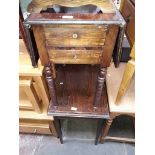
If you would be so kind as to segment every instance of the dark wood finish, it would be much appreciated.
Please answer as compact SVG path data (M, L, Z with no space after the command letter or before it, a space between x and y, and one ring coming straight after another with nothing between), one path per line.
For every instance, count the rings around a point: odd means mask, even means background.
M103 143L105 139L105 138L107 135L109 131L111 125L113 121L113 119L108 119L107 121L106 119L105 125L103 129L101 139L100 137L100 142Z
M135 6L133 2L134 1L128 0L124 0L124 2L122 6L120 12L121 10L122 15L125 19L127 24L126 28L126 32L125 30L128 39L131 46L133 46L135 39Z
M114 25L110 25L107 33L105 44L102 56L101 63L101 67L109 67L111 60L112 55L115 44L116 39L118 32L118 26Z
M106 92L107 91L102 91L101 100L99 104L98 102L98 108L94 110L93 100L94 100L96 88L97 80L96 78L100 68L100 66L98 65L90 66L92 65L67 65L65 66L61 65L57 65L56 68L57 72L57 76L55 80L56 91L57 97L57 101L59 106L55 108L51 100L49 107L48 112L49 115L58 116L67 116L78 117L78 116L82 117L103 118L108 118L109 116L109 111L107 101L107 96ZM103 89L104 90L105 90L105 84Z
M79 48L72 47L68 48L48 48L49 59L54 63L57 64L100 64L103 52L104 47L98 48L94 47L88 48L90 47L85 47Z
M111 114L110 112L110 117L107 121L106 119L106 122L102 130L102 135L101 133L100 140L99 139L100 143L104 143L105 140L110 140L120 142L125 142L134 143L135 141L135 139L131 138L125 138L119 137L107 136L110 128L114 119L118 116L122 115L123 113L117 113L112 112ZM134 114L126 113L124 113L126 115L130 116L134 118L135 116Z
M117 36L120 28L125 26L125 22L118 10L112 7L113 11L110 10L112 2L108 0L104 1L100 0L99 1L93 0L85 1L81 0L75 1L72 0L50 1L51 6L56 3L64 7L75 7L90 4L96 5L101 9L103 13L63 13L45 13L45 11L48 7L49 1L47 0L44 1L40 0L39 1L33 0L29 7L33 13L25 20L25 24L30 24L32 26L35 37L38 50L42 64L45 66L45 72L51 98L48 111L48 115L51 115L55 117L55 125L57 129L61 143L63 143L61 127L59 119L68 117L83 118L88 118L99 119L98 129L97 130L95 144L97 144L99 135L100 135L102 123L102 119L106 119L109 118L109 113L105 83L106 68L110 65L112 55ZM122 32L119 36L119 45L117 46L117 58L121 54L120 46L122 41ZM109 12L106 10L109 6ZM119 61L116 57L115 61Z
M107 28L106 24L105 26L101 25L102 26L90 25L44 25L43 27L43 31L45 36L46 42L46 46L48 47L52 46L59 47L94 47L104 46L105 39L106 35Z
M52 69L50 61L49 64L45 66L45 74L48 85L50 95L51 99L51 101L54 107L57 106L58 106L56 93L55 89L55 85L54 80L52 74L52 70L50 69Z
M101 97L103 89L103 86L105 82L106 74L106 68L101 68L99 72L99 76L98 74L96 89L94 99L94 108L98 108L98 104L99 105L101 101Z
M118 25L125 24L124 17L123 19L119 11L116 11L116 13L108 14L110 13L91 14L86 13L82 14L78 13L75 14L71 13L36 13L30 14L30 16L24 21L27 23L32 25L48 24L109 24L113 25L112 24ZM64 16L69 16L72 18L64 18Z
M38 25L40 26L32 26L33 31L34 33L35 39L37 46L38 51L40 58L42 66L43 65L48 65L49 61L47 50L46 50L44 37L42 32L43 30L42 26Z
M39 57L36 46L36 42L34 40L33 31L32 33L31 26L28 24L26 24L24 25L25 31L27 42L28 47L29 51L28 49L29 52L32 64L33 67L37 67L37 65Z
M28 51L28 47L26 38L24 29L23 22L24 20L23 15L20 4L19 5L19 30L20 40L22 38L23 39L27 49Z
M120 27L119 30L119 35L117 36L117 40L115 46L113 54L113 58L115 66L115 67L119 67L119 65L122 53L122 45L124 37L125 29L126 25L124 25Z
M31 14L25 22L33 25L33 28L36 39L36 42L41 42L43 43L38 43L38 49L43 48L39 52L41 60L47 62L46 60L48 59L47 52L42 52L48 50L52 58L53 62L60 63L61 60L65 63L69 62L74 64L77 63L84 64L88 64L85 62L89 62L90 58L88 58L86 54L83 60L78 56L74 54L70 54L73 50L67 53L72 57L67 57L68 62L63 60L67 58L57 60L54 59L55 56L52 57L52 52L50 51L56 52L55 47L71 47L71 46L75 48L80 46L82 47L94 47L92 46L100 47L98 46L104 47L103 57L103 67L109 66L111 59L111 57L118 32L119 27L121 27L119 32L120 32L118 39L118 45L116 49L116 52L114 60L118 67L119 61L120 56L121 58L121 47L125 22L125 21L117 10L116 14L94 14L96 15L88 14L74 14L52 13L41 13L43 14L35 13ZM72 19L65 19L61 17L66 15L75 17ZM90 63L92 64L99 63L95 58ZM77 59L73 62L72 56ZM103 36L100 35L103 30ZM39 38L45 38L40 41ZM89 38L86 42L85 38ZM88 34L87 32L87 31L91 30ZM94 26L95 23L98 26ZM72 31L71 28L75 28ZM76 35L76 38L72 37L74 36ZM88 27L85 32L84 30ZM54 38L57 36L58 39ZM40 35L40 37L38 36L36 35ZM98 35L98 40L97 38Z
M102 130L103 125L103 121L104 120L100 119L99 118L97 128L95 141L95 145L99 144L98 143L98 140Z
M59 117L56 117L55 115L54 119L54 123L56 130L58 134L58 138L60 138L60 141L62 145L63 143L63 137L62 133L61 124Z

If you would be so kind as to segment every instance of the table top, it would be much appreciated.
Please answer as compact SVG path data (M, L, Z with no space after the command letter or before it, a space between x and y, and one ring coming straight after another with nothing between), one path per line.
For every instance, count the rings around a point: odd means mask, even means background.
M97 14L83 13L48 13L34 13L30 14L26 20L25 21L26 24L46 24L112 24L123 25L126 23L120 12L117 9L116 13L106 14L107 13L102 14L102 13Z
M120 63L119 68L115 68L113 62L109 68L108 67L106 80L107 88L108 98L109 102L109 106L110 112L127 113L134 114L135 112L135 80L133 75L133 77L130 84L128 89L127 90L125 94L121 99L119 105L116 105L115 102L119 88L123 75L126 64L127 63Z

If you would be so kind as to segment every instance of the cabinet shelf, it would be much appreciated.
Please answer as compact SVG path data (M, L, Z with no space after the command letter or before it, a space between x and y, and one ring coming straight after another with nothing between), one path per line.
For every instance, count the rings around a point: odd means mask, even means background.
M57 101L59 106L56 107L52 105L52 102L50 102L48 113L51 115L56 116L69 116L76 117L80 116L84 117L105 118L109 117L109 112L107 101L107 97L106 90L105 86L104 86L100 103L98 107L99 108L94 109L93 102L96 89L97 77L99 70L99 65L64 65L66 66L60 65L56 65L56 69L57 77L55 80L56 91L57 97Z

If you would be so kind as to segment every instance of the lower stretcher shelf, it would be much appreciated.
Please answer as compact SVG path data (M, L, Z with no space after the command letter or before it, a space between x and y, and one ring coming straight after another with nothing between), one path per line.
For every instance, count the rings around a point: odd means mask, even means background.
M96 89L97 78L99 70L100 65L57 65L56 68L56 72L57 76L55 80L56 91L57 101L59 106L55 107L53 106L51 102L50 103L49 107L48 112L49 115L58 116L87 117L101 118L105 118L109 117L109 113L108 104L107 100L106 87L104 86L100 103L98 107L99 108L94 109L93 102Z

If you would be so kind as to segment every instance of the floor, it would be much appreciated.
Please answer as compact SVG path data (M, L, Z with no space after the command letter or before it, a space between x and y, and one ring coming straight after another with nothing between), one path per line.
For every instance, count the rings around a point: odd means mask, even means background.
M63 120L62 123L62 127L64 142L64 144L60 144L59 140L55 137L44 135L22 134L20 134L20 138L19 155L134 155L135 153L135 148L134 144L121 143L117 142L109 142L107 141L103 144L94 145L94 141L96 128L96 121L89 120L85 119L77 120L75 121L71 120ZM115 121L111 129L109 134L114 136L115 135L119 135L123 136L134 137L134 132L132 124L132 119L128 117L124 116L115 120Z

